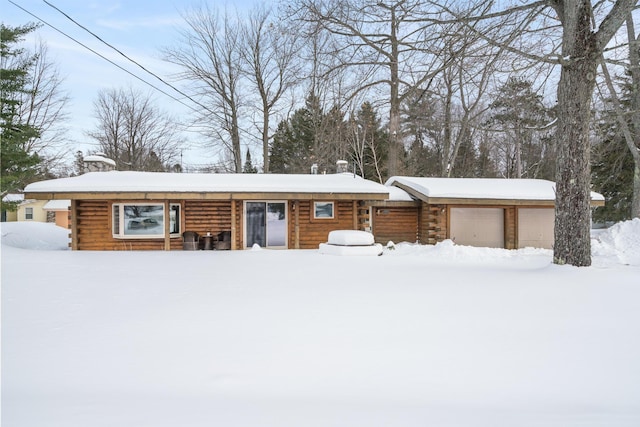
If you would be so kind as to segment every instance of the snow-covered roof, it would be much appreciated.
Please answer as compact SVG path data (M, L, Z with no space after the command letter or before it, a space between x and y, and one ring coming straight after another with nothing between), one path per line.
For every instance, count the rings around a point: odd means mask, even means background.
M28 185L24 192L33 195L40 193L97 193L102 192L115 193L139 192L150 193L158 192L167 193L276 193L355 194L369 194L387 198L390 190L385 186L348 173L320 175L304 174L295 175L275 174L199 174L117 171L109 172L91 172L79 176L38 182Z
M555 183L551 181L538 179L511 179L489 178L432 178L395 176L388 179L385 185L390 186L397 186L406 190L418 197L425 198L470 199L507 200L522 200L555 201ZM604 201L604 197L600 193L591 192L592 200Z
M24 194L16 193L10 193L5 195L2 199L2 201L9 203L16 202L20 202L24 201Z
M58 200L51 200L46 203L43 207L43 210L48 211L65 211L69 209L71 204L71 200L67 199L60 199Z
M94 154L96 155L91 155L83 157L83 161L88 162L101 162L109 164L115 167L116 166L116 162L115 161L100 154Z
M414 201L415 199L408 193L404 190L398 187L392 186L387 186L387 187L389 191L389 200L394 201Z

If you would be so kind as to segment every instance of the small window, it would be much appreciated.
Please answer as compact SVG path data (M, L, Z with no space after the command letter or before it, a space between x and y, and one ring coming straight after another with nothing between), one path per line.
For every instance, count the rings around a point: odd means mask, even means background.
M113 235L117 237L120 233L120 205L114 203L113 208Z
M314 202L314 219L334 219L334 202Z
M170 204L170 235L178 235L181 233L180 228L180 204Z
M31 207L26 207L25 210L25 220L33 220L33 208Z
M165 222L164 204L113 204L113 236L116 238L164 238L165 234ZM169 229L171 235L180 235L180 204L171 204L169 215Z

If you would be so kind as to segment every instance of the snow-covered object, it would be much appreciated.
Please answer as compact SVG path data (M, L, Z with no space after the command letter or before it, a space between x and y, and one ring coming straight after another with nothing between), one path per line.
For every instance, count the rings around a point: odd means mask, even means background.
M592 241L592 255L604 258L608 258L619 263L637 266L640 266L640 218L634 218L633 220L617 223L605 231L597 235Z
M344 255L375 256L382 255L383 251L382 245L375 243L373 234L364 231L354 230L334 230L329 233L328 242L319 245L319 251L321 254L340 255Z
M329 233L327 243L335 245L352 246L373 245L375 242L373 234L365 231L353 230L334 230Z
M3 246L8 246L22 249L39 250L69 250L69 230L58 226L52 223L30 222L8 222L2 224L1 241Z

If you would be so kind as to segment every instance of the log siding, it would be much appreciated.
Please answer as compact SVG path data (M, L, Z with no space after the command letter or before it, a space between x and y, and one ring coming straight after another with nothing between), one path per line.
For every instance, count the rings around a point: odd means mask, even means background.
M71 248L75 250L183 250L182 237L172 236L168 238L129 238L125 239L113 237L113 205L123 203L160 203L166 205L179 204L181 208L181 232L194 231L201 235L208 233L215 235L223 231L231 231L232 238L231 249L244 249L244 204L242 200L103 200L86 199L88 200L73 200L71 208ZM334 200L334 218L320 219L313 217L313 200L288 200L287 205L287 248L292 249L317 249L319 244L326 242L330 230L362 228L366 225L360 216L362 208L355 200Z

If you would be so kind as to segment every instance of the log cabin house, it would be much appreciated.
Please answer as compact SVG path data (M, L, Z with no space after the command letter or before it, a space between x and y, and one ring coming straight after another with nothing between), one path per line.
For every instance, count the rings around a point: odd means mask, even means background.
M374 201L370 202L372 231L378 242L408 240L415 234L415 241L424 244L435 244L448 238L459 244L473 246L513 249L528 247L552 248L554 236L555 204L555 183L547 180L531 179L454 178L426 178L397 176L389 179L384 185L407 192L414 204L400 193L392 193L388 201ZM604 206L604 196L591 192L591 207Z
M71 199L71 248L77 250L184 250L184 232L195 232L199 236L216 236L229 242L225 248L232 249L251 248L255 243L265 248L298 249L317 249L320 243L325 242L330 231L340 229L363 230L368 228L367 201L388 199L389 192L386 186L347 173L319 175L237 174L193 174L112 171L87 173L79 176L38 182L29 185L24 191L30 198L46 200Z
M110 171L88 173L80 176L39 182L28 186L24 191L28 198L47 200L71 199L71 248L77 250L185 250L184 232L226 240L225 245L216 248L235 249L251 248L255 244L265 248L288 249L317 249L332 230L371 230L377 243L402 242L435 244L448 238L459 244L512 249L527 247L551 248L553 243L555 183L543 180L392 177L383 185L346 173L323 175L234 174L190 174ZM604 197L592 192L592 206L604 205Z

